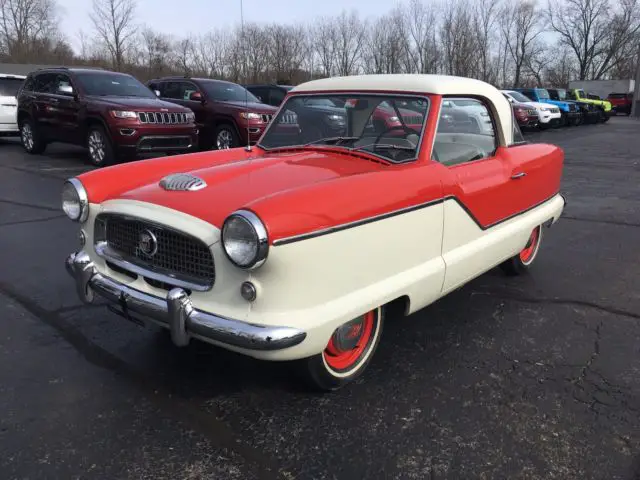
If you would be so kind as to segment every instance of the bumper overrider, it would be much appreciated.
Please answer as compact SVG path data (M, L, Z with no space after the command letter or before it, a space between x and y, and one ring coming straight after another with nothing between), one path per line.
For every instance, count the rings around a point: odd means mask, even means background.
M266 351L281 350L300 344L307 336L306 332L292 327L258 325L222 317L196 309L186 291L180 288L171 289L165 298L154 296L129 287L98 272L87 253L81 251L69 256L66 261L66 269L75 280L77 292L81 300L86 303L92 303L96 293L113 304L111 310L128 319L138 323L143 321L139 316L149 319L161 326L170 330L173 343L177 346L186 346L192 337L216 345L227 345L241 349Z

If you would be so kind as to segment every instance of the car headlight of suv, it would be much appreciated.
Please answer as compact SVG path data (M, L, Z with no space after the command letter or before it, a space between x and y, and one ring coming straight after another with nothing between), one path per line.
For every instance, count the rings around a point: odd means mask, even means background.
M75 178L71 178L64 183L62 193L62 208L66 215L72 220L78 222L85 222L89 213L89 206L87 193L81 182Z
M195 122L195 115L193 112L189 112L187 113L186 114L186 121L189 122Z
M128 111L112 110L111 113L112 116L119 119L136 119L137 117L137 113L133 111Z
M255 269L262 265L266 260L268 252L268 238L266 228L257 215L247 210L238 210L230 215L224 222L222 229L222 241L224 252L231 262L237 266L244 269Z
M241 112L240 115L242 118L250 120L254 120L261 119L261 115L257 113L249 112Z

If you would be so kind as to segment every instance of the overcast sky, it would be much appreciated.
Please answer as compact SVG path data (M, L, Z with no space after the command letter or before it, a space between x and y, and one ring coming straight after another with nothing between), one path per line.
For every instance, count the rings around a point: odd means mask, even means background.
M177 36L184 36L188 31L196 34L206 32L216 27L226 27L240 22L240 0L137 0L137 22L151 26L156 30ZM307 22L319 16L339 14L343 9L359 11L363 17L381 15L389 11L397 4L397 0L243 0L245 22L270 22L293 23ZM93 0L58 0L61 10L61 27L63 32L74 47L78 46L78 31L82 29L88 32L91 28L89 16Z

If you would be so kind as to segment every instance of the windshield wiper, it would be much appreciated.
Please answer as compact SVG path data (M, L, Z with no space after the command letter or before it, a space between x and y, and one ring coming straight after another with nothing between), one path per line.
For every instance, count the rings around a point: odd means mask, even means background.
M353 140L357 140L361 137L357 137L351 136L353 137L336 136L338 137L327 137L312 141L302 145L304 147L323 142L337 142Z
M371 143L371 144L363 145L352 149L352 151L357 151L365 149L368 147L372 147L387 149L394 149L401 150L412 151L416 150L416 147L412 147L405 145L382 144Z

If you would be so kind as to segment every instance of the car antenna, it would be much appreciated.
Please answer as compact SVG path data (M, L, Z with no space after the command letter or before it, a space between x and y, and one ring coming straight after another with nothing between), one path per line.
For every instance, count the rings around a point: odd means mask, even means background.
M249 111L248 104L248 91L245 85L244 87L245 91L245 119L247 122L247 144L245 148L246 152L251 152L250 137L250 127L248 115ZM240 0L241 29L242 42L243 48L243 52L246 60L246 39L244 27L243 10L243 2L244 1ZM245 66L247 63L245 60Z

